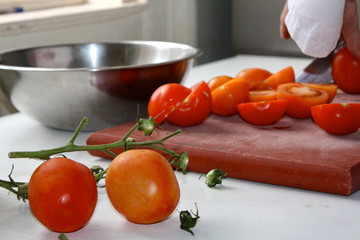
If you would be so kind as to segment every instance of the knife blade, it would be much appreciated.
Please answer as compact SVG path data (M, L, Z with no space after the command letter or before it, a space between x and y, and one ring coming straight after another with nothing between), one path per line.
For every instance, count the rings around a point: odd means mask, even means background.
M329 83L333 83L333 81L331 71L331 61L334 54L339 50L345 46L344 42L341 41L337 46L334 51L331 52L327 57L323 58L316 58L307 66L296 76L296 82L305 83L323 83L327 84Z

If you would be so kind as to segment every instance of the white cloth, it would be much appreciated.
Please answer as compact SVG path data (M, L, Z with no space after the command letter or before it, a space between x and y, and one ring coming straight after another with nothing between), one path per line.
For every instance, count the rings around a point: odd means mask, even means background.
M343 16L345 0L288 0L288 7L289 11L285 19L285 23L292 38L296 43L304 54L314 57L319 57L317 58L325 57L333 50L334 50L340 37L343 20Z

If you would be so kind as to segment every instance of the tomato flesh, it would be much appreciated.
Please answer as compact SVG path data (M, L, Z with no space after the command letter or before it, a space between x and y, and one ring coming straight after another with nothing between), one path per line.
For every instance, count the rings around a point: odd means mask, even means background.
M160 153L147 149L136 149L126 151L118 155L111 163L108 169L105 180L107 193L113 207L129 221L141 224L148 224L162 221L169 217L176 207L179 201L180 195L180 189L176 177L172 168L166 159Z
M253 91L250 91L249 100L249 101L254 102L261 101L276 100L277 98L277 94L276 90L257 90Z
M295 82L295 75L294 70L291 66L287 66L289 67L284 68L270 76L254 88L254 90L262 90L273 89L277 89L278 86L285 83L291 83Z
M260 84L266 79L272 75L272 73L264 69L260 68L248 68L241 70L236 76L236 78L242 78L246 80L249 86L249 88L250 90L254 88L258 85Z
M286 114L292 117L297 118L303 119L311 117L311 107L317 105L327 103L329 96L326 91L319 89L310 87L300 83L285 83L287 84L282 84L278 86L277 91L277 99L283 99L288 100L287 111L286 109Z
M58 157L46 161L39 166L33 173L30 179L28 187L28 194L29 204L33 214L42 224L52 231L64 233L79 230L87 224L93 214L97 201L97 185L93 174L88 167L82 164L66 158Z
M263 125L268 125L273 124L279 121L285 114L287 106L287 100L271 100L267 101L253 102L243 103L236 106L240 115L244 120L254 125L262 126Z
M314 106L311 109L313 119L317 125L325 131L331 134L338 135L344 135L352 133L358 130L360 126L360 103L332 103L328 104L325 104Z

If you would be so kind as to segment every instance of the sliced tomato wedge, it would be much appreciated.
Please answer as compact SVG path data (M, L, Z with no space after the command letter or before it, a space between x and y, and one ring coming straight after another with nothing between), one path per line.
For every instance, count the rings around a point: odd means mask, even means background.
M277 72L270 76L261 83L254 88L253 90L259 90L276 89L280 84L289 83L295 82L295 76L294 69L290 66L287 67Z
M332 101L336 95L338 87L336 84L332 84L316 83L302 83L305 85L315 88L321 89L327 92L329 96L328 103L332 102Z
M182 85L174 83L162 85L153 93L149 101L148 108L148 115L154 118L156 123L160 124L166 119L173 124L180 126L191 126L199 124L205 120L211 112L211 93L207 84L203 81L196 84L190 89Z
M233 79L232 77L225 75L219 75L221 76L217 76L213 78L208 81L208 85L210 89L210 91L212 91L229 81Z
M249 98L249 92L248 83L242 78L234 78L217 88L211 92L212 98L212 113L222 116L229 116L237 114L237 104L248 102Z
M248 68L241 70L236 76L236 78L244 78L248 83L250 91L252 89L261 83L266 79L272 75L272 73L264 69L260 68Z
M194 89L180 104L176 106L174 110L168 115L167 120L171 123L181 127L193 126L201 123L208 117L211 112L212 101L211 94L210 90L207 84L203 80L201 83L196 85L193 89Z
M244 120L251 124L259 126L273 124L279 121L285 114L286 109L288 101L286 100L270 100L268 101L251 102L239 104L238 103L237 108L240 115Z
M297 118L303 119L311 117L311 107L317 105L327 103L329 96L327 92L323 90L316 88L311 87L300 83L286 83L278 86L277 91L277 99L283 99L288 100L288 104L286 114L292 117Z
M311 109L313 119L318 126L328 133L336 135L343 135L352 133L356 131L360 128L360 103L328 103L330 104L325 104L314 106Z
M183 102L183 101L191 92L191 90L182 85L175 83L168 83L170 84L165 84L161 86L155 90L150 98L148 105L148 115L155 119L155 122L159 124L163 122L174 109Z
M260 101L276 100L277 98L277 91L275 90L258 90L256 91L250 91L249 101L253 102Z

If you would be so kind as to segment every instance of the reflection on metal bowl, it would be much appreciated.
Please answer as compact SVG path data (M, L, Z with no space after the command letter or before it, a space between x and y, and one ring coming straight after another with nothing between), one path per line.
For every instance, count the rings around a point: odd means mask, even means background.
M0 87L19 111L28 115L46 126L66 130L74 130L83 117L87 116L90 120L84 129L93 131L113 126L121 123L137 120L139 107L139 116L146 116L147 101L155 89L164 84L174 82L179 84L192 65L193 59L201 54L200 50L187 45L168 42L146 41L123 41L111 43L88 43L48 46L17 50L0 54Z

